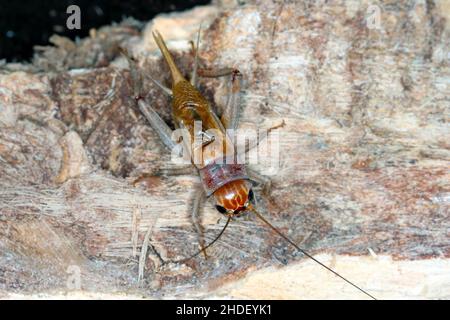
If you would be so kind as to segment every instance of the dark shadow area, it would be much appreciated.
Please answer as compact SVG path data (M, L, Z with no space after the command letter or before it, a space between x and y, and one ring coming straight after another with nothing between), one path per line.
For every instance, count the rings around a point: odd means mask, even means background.
M56 34L74 39L78 37L82 38L88 35L90 29L120 21L127 17L132 17L138 20L146 21L163 12L182 11L200 5L208 4L211 0L175 0L171 1L151 0L95 0L46 0L42 1L30 0L13 1L9 0L0 0L0 58L9 61L19 61L28 60L32 57L34 45L47 45L50 35ZM65 13L70 5L78 5L81 12L81 29L70 30L66 26L66 22L71 13Z

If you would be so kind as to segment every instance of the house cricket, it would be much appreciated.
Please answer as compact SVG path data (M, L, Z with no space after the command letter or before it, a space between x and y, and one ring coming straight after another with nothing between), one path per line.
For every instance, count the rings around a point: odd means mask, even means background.
M163 57L169 68L172 80L172 88L168 88L156 80L150 77L152 81L168 95L172 98L172 116L176 129L183 129L182 142L190 151L191 162L197 169L203 188L196 191L192 213L193 221L195 228L199 234L199 251L190 257L175 262L183 262L202 254L207 258L206 250L214 244L222 235L232 220L244 214L250 213L254 215L266 226L301 253L372 299L377 299L372 295L318 260L301 248L263 216L257 208L251 181L259 183L267 182L267 178L261 176L237 161L236 146L228 133L227 129L235 130L238 126L240 94L242 75L237 69L231 68L222 69L215 72L200 72L198 54L200 31L198 31L196 46L191 42L194 52L194 64L190 82L184 77L178 68L161 35L158 31L153 31L153 37L161 52ZM158 114L145 100L141 90L142 78L134 61L126 51L122 50L129 63L134 97L139 109L159 136L166 147L172 151L178 146L180 141L173 141L172 136L173 131ZM196 87L199 75L206 77L218 77L227 76L231 79L229 96L223 112L220 118L216 115L208 102ZM206 245L201 233L201 227L197 219L201 207L207 198L213 198L218 212L227 218L225 225L213 241ZM275 129L285 124L273 127L267 131ZM192 141L198 141L200 137L201 142L192 144ZM212 129L214 134L209 134Z

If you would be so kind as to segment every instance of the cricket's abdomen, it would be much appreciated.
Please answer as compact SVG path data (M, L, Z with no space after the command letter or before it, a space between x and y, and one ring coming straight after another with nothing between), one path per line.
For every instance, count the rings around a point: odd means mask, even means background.
M202 121L202 130L215 129L223 130L223 127L221 123L213 113L207 101L198 90L185 80L186 81L181 81L175 84L172 89L173 93L173 113L174 121L187 127L191 134L193 135L194 121Z
M210 107L207 101L196 88L195 88L187 81L180 81L173 86L173 118L179 128L188 132L189 136L189 141L185 141L185 145L190 151L193 164L199 169L201 169L219 161L219 159L234 157L234 145L229 137L228 137L222 124ZM211 141L207 140L213 137Z

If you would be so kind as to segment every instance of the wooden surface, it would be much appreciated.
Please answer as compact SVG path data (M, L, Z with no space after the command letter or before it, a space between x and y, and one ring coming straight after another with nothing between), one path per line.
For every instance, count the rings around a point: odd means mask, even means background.
M360 293L296 252L249 215L234 222L220 241L209 252L209 260L199 257L184 264L161 264L161 260L177 260L197 251L197 235L190 221L190 208L197 177L193 174L161 176L163 169L178 167L170 161L170 155L134 106L126 63L118 53L118 46L126 47L138 61L142 71L166 83L170 78L152 39L151 30L158 27L186 74L193 60L189 45L202 21L201 63L207 67L237 66L244 75L242 128L267 128L284 120L286 125L278 131L281 155L278 170L270 173L264 163L253 167L272 176L272 194L265 199L257 192L260 207L276 226L323 261L379 298L450 298L449 177L449 32L450 10L446 1L399 1L380 5L380 28L367 28L369 3L344 1L322 4L258 1L236 6L233 1L218 1L213 5L155 18L142 28L132 21L90 32L91 36L77 45L57 37L55 47L40 49L31 65L4 65L0 71L0 297L62 297L233 298L365 298ZM170 101L147 79L144 85L149 101L170 124ZM207 241L213 239L225 222L209 202L203 211L202 219ZM226 88L220 80L203 79L200 87L211 101L224 101ZM69 284L74 269L80 271L80 289ZM148 255L140 258L143 243ZM139 283L139 259L143 278Z

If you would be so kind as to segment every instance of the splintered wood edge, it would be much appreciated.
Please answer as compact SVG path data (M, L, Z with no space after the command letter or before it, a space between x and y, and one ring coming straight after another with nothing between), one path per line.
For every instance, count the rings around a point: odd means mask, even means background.
M450 295L450 259L407 260L397 261L388 256L363 256L359 257L351 256L321 254L315 257L320 261L331 267L336 271L374 296L378 299L448 299ZM350 285L310 260L302 260L304 261L281 268L271 267L254 272L232 284L226 285L212 292L210 297L214 298L251 299L370 299Z
M323 254L316 256L318 260L331 267L379 299L450 299L450 259L434 259L407 261L397 261L388 256L377 256L372 251L372 255L361 257ZM243 278L212 289L188 293L186 296L164 296L165 299L175 298L212 299L257 299L279 300L294 299L369 299L364 294L310 260L302 261L278 268L273 266L256 270L250 270ZM152 299L156 297L130 292L104 293L79 290L65 291L57 291L27 294L15 293L0 291L1 299L141 299Z

